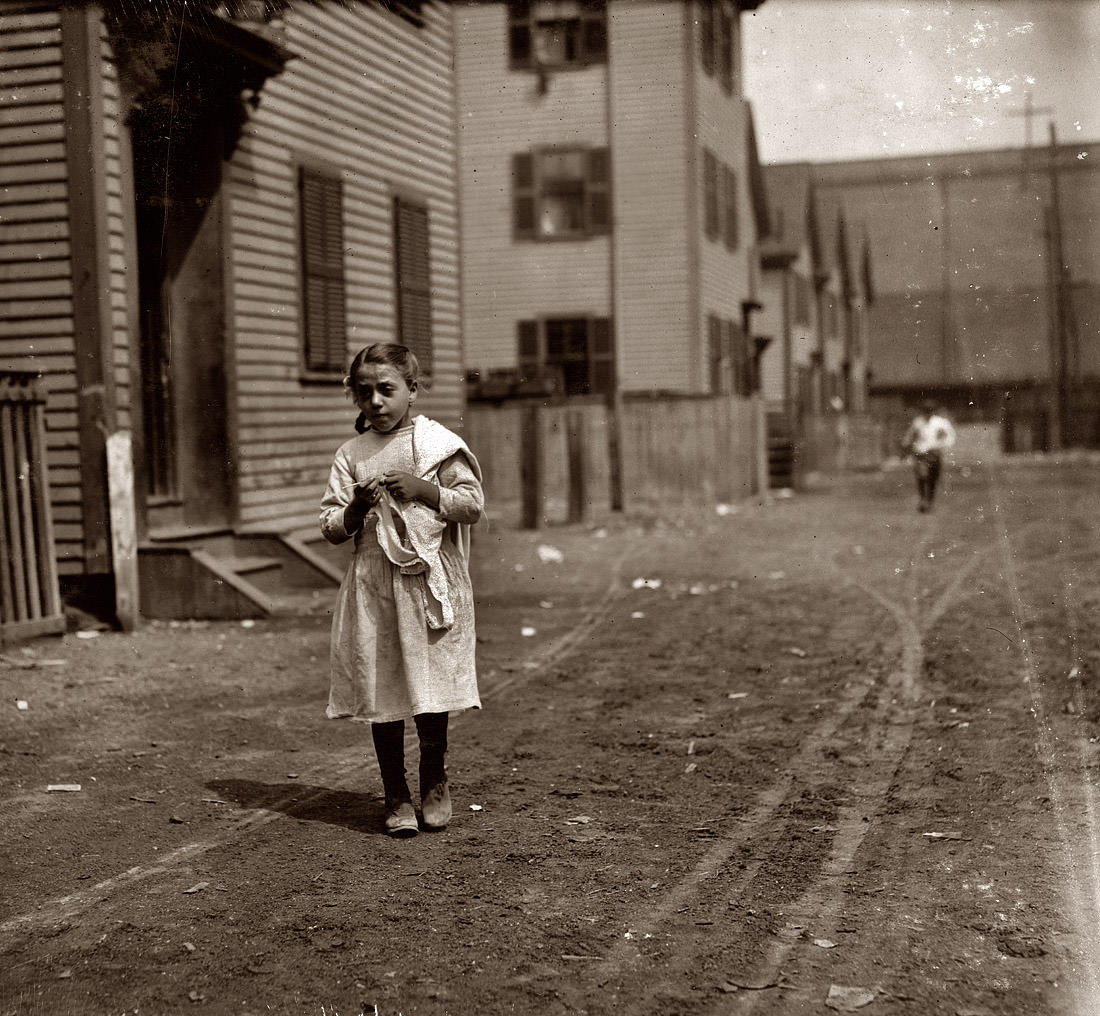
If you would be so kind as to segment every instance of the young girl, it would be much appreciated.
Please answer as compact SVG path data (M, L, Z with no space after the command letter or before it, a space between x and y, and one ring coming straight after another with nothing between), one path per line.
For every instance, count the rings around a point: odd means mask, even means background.
M418 393L418 363L413 353L402 345L379 343L364 348L355 357L344 383L360 412L356 427L360 434L337 449L320 515L321 534L334 545L355 537L354 552L338 594L331 639L331 684L327 715L369 721L385 793L385 829L393 836L414 836L419 829L406 778L404 751L405 719L413 717L419 737L419 787L424 828L443 829L452 817L444 763L449 712L480 706L475 667L474 604L468 569L469 526L479 520L483 507L480 466L462 439L439 423L410 413Z

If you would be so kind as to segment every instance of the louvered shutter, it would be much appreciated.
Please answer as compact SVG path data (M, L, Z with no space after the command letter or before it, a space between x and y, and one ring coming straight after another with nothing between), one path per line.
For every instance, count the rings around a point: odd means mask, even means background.
M518 153L512 156L512 176L514 219L514 233L517 238L533 238L535 234L535 200L534 161L531 153Z
M701 57L702 66L706 74L713 75L715 66L715 53L714 0L702 0L699 18Z
M703 171L704 209L704 223L705 233L708 239L715 239L719 232L718 166L716 156L708 149L704 149Z
M732 93L733 85L733 16L728 9L723 6L718 12L718 39L717 43L719 76L723 90L728 94Z
M611 318L596 317L590 320L590 340L589 351L591 392L599 394L609 394L613 392L615 383L615 367L612 322Z
M508 7L509 29L509 62L512 69L529 68L531 60L530 0L510 0Z
M584 59L586 63L599 63L606 60L607 48L606 5L604 0L584 0L581 11L582 25L582 40Z
M724 168L724 220L723 233L726 247L732 250L738 246L739 237L738 193L736 172L728 166Z
M610 167L609 150L605 148L590 149L587 153L587 177L586 181L587 229L589 233L607 233L611 227L610 194Z
M306 369L314 371L343 371L347 354L342 216L342 183L339 178L302 167L300 174L300 217L302 254L304 358Z
M538 322L534 320L522 320L517 323L518 350L518 361L520 373L524 379L529 380L538 376L541 363Z
M397 303L397 325L398 341L409 348L418 358L422 375L431 376L433 363L429 228L427 207L398 197L394 199L395 259Z

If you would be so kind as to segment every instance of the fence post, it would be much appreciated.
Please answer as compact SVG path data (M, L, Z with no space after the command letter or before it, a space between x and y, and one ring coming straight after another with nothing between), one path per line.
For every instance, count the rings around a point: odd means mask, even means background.
M539 529L541 524L544 493L545 468L544 459L544 446L541 423L541 412L538 403L524 405L521 412L520 468L522 492L521 527L527 529Z
M585 415L575 407L566 412L567 463L568 467L568 513L567 518L570 523L583 522L587 516L588 504L587 478L588 474L587 443L585 439Z
M617 385L607 401L608 420L609 499L611 511L620 512L624 510L623 444L623 405L622 394Z

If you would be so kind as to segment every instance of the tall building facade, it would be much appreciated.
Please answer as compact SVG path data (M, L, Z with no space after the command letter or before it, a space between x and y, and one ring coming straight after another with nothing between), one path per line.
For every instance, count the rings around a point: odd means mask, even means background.
M522 0L455 6L455 43L463 255L463 329L467 368L482 385L503 381L502 391L550 391L568 395L749 393L755 365L751 315L758 301L759 241L767 215L750 110L741 88L740 13L759 4L724 0Z

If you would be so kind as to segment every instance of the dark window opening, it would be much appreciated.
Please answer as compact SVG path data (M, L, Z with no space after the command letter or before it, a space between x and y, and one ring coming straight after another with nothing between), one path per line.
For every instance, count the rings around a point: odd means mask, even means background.
M575 317L520 321L517 327L520 372L524 380L534 380L550 374L555 380L556 389L566 396L610 394L614 385L614 354L610 319L599 317Z

